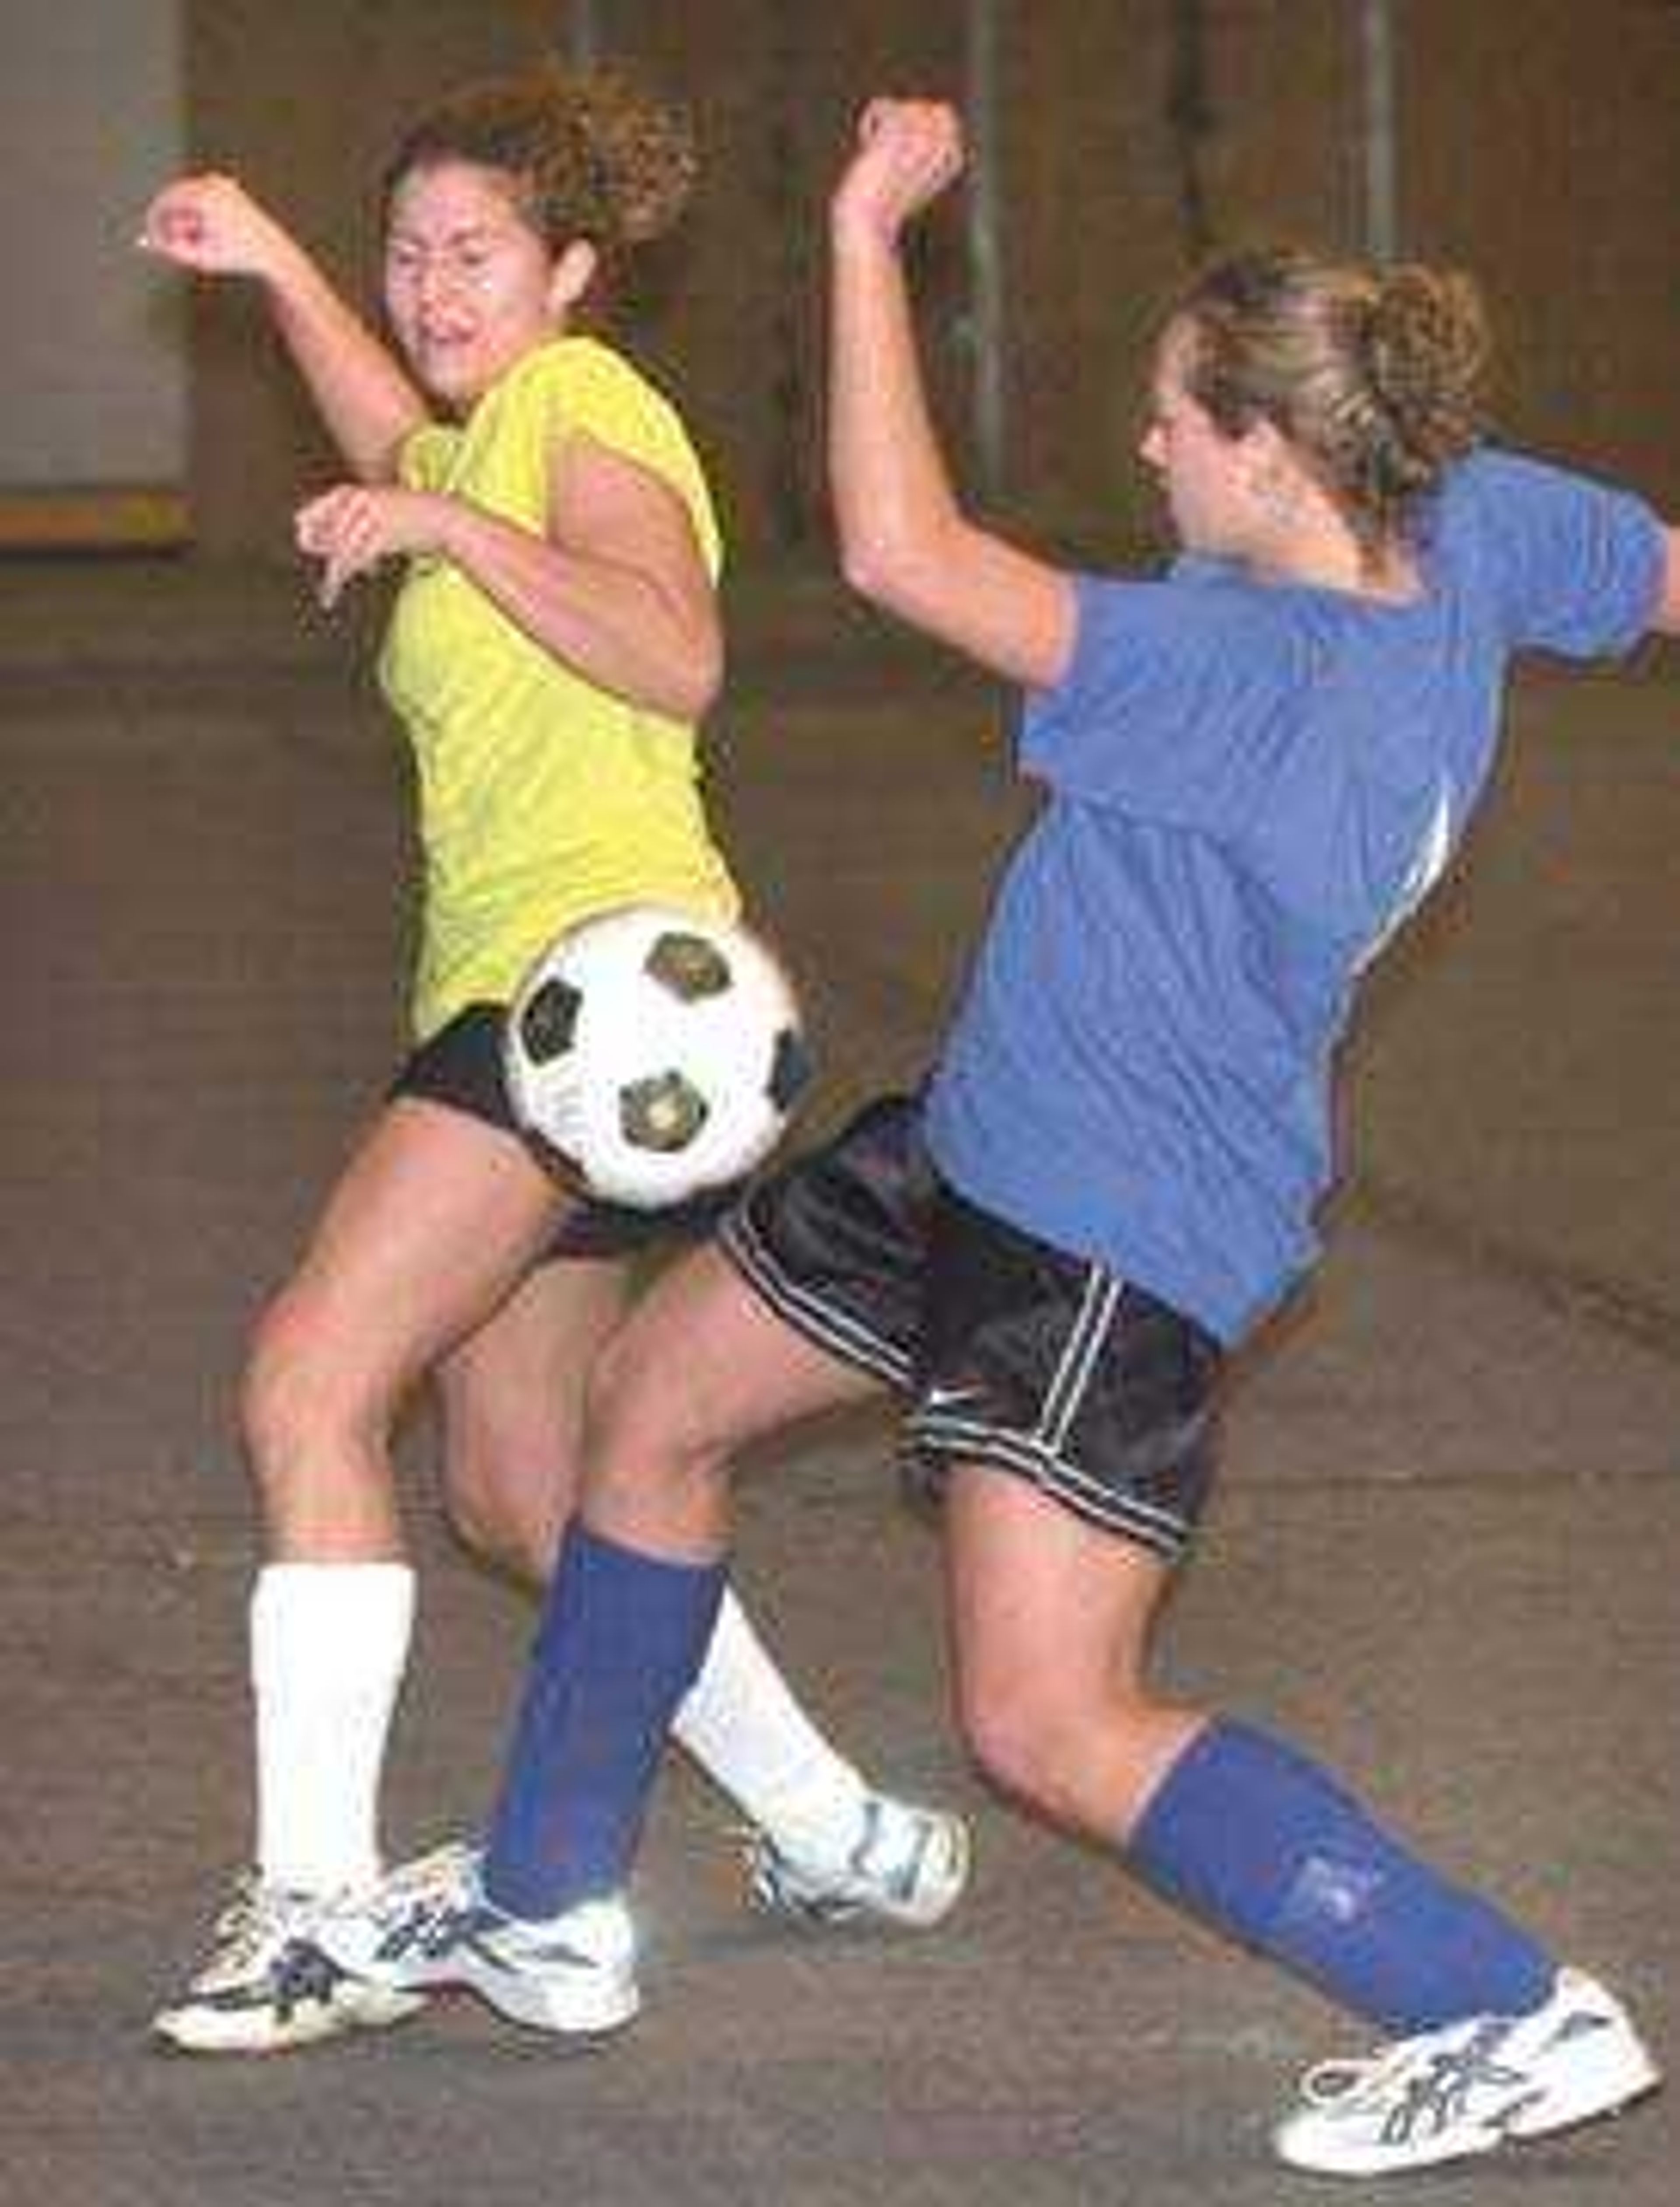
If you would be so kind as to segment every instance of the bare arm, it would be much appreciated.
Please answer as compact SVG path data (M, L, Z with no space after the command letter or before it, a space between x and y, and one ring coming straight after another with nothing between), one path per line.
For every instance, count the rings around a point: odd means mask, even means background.
M302 548L323 560L322 597L331 605L347 580L395 553L438 553L455 563L533 640L583 679L649 709L683 721L698 721L711 706L722 679L723 649L715 595L686 505L673 488L657 476L583 434L567 438L553 460L548 534L538 535L460 499L437 493L344 486L310 503L297 517Z
M927 104L879 101L864 111L857 150L833 200L829 469L843 570L863 595L1009 679L1041 687L1058 681L1071 659L1076 617L1072 577L969 520L959 506L929 414L899 245L902 226L956 177L963 160L956 119L948 109Z
M541 538L468 505L461 506L451 531L451 556L524 631L585 679L639 704L683 721L698 721L713 704L722 679L723 649L715 595L687 507L674 489L655 475L585 434L576 434L561 446L552 470L550 535Z
M182 178L160 193L146 212L140 241L141 247L200 275L242 275L262 284L272 320L329 432L353 472L364 481L392 481L402 441L428 417L427 404L392 354L342 297L300 244L230 176L210 174Z

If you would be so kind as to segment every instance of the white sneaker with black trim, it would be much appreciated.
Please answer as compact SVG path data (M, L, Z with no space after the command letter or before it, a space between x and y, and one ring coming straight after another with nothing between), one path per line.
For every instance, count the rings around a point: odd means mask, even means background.
M631 2020L639 2007L633 1928L626 1904L619 1895L586 1900L544 1922L511 1917L493 1905L482 1890L479 1851L457 1843L395 1869L373 1891L338 1905L317 1927L315 1936L331 1961L373 1989L410 1998L443 1988L470 1990L504 2016L538 2031L589 2037L617 2030Z
M823 1863L800 1858L778 1846L767 1833L755 1827L745 1835L747 1893L753 1906L818 1927L868 1918L916 1928L930 1928L941 1921L960 1899L969 1875L970 1846L966 1824L955 1815L870 1792L864 1798L860 1827L854 1844L841 1859Z
M1480 2015L1393 2043L1365 2060L1323 2062L1301 2078L1300 2104L1276 2128L1272 2141L1281 2159L1296 2168L1327 2174L1366 2176L1420 2168L1491 2151L1506 2142L1545 2135L1620 2109L1658 2085L1661 2074L1622 2006L1606 1989L1581 1971L1565 1968L1545 2006L1528 2017Z
M403 2020L423 2005L423 1996L358 1983L332 1962L314 1942L314 1933L330 1902L266 1886L254 1871L241 1875L231 1899L214 1923L210 1949L178 2000L159 2010L152 2025L155 2033L178 2050L205 2054L269 2054L313 2044L356 2029L380 2027Z

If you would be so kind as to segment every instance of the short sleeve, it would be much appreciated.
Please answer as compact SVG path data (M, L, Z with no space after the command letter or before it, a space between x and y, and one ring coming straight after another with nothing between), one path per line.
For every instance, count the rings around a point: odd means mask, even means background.
M546 358L543 392L544 434L551 445L569 434L583 434L667 481L689 507L706 563L714 574L721 560L720 535L708 492L694 449L675 408L627 361L604 344L580 338L556 344Z
M1125 582L1082 575L1076 580L1077 625L1072 663L1056 687L1027 693L1019 751L1022 770L1073 796L1220 834L1235 834L1247 823L1296 716L1288 709L1310 677L1311 652L1281 601L1238 585L1169 577L1158 582Z
M1480 518L1485 552L1513 647L1544 649L1574 657L1613 656L1631 649L1649 629L1659 599L1665 562L1664 534L1655 513L1637 496L1572 472L1506 452L1484 451L1465 464L1468 496Z
M445 423L433 422L421 424L404 439L398 454L398 479L405 488L438 492L445 487L453 461L462 442L459 428Z

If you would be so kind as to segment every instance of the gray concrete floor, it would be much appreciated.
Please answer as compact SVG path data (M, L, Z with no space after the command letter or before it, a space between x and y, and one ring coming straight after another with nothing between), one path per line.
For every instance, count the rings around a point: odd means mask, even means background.
M1360 2040L1310 1994L1175 1922L1114 1869L1019 1822L974 1785L944 1726L935 1541L895 1501L879 1420L841 1423L768 1460L747 1487L743 1578L813 1696L872 1767L967 1805L979 1843L973 1898L948 1929L925 1939L794 1939L740 1912L720 1804L682 1772L664 1788L644 1866L647 2018L612 2051L570 2059L457 2007L386 2036L276 2062L196 2064L153 2054L143 2028L248 1838L242 1616L252 1550L227 1402L243 1331L384 1077L397 1038L407 832L396 755L345 637L327 637L289 580L147 564L0 567L1 928L9 1002L0 1116L8 1263L0 1335L0 1728L8 1902L0 1934L0 2201L170 2202L789 2203L789 2207L1262 2206L1326 2195L1267 2163L1264 2128L1300 2064ZM1670 2060L1680 2060L1680 1802L1672 1684L1680 1664L1680 1257L1674 947L1680 888L1680 688L1653 666L1632 678L1525 683L1504 786L1459 883L1377 977L1346 1081L1350 1169L1320 1283L1254 1352L1232 1406L1222 1496L1163 1649L1177 1685L1298 1733L1431 1847L1627 1990ZM994 694L877 632L816 584L741 594L738 680L715 745L717 798L760 910L801 968L828 1075L820 1117L919 1065L1019 810ZM405 1850L480 1813L529 1612L448 1547L433 1517L423 1423L404 1448L425 1588L418 1657L392 1772L390 1838ZM1680 2132L1673 2099L1472 2174L1412 2180L1419 2203L1524 2189L1550 2207L1667 2207Z

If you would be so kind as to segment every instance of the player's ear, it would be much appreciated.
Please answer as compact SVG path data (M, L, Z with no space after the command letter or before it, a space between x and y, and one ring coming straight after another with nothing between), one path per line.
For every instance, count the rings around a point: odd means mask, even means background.
M1241 433L1237 440L1241 451L1242 477L1249 493L1273 520L1290 519L1299 509L1302 486L1300 464L1293 446L1276 425L1262 416Z
M571 242L556 258L550 275L547 298L550 314L557 323L563 323L589 289L598 271L599 257L595 247L586 240L580 239Z
M1256 476L1274 475L1289 462L1293 455L1288 442L1276 425L1264 416L1257 416L1253 421L1237 432L1234 441L1241 447L1247 466Z

